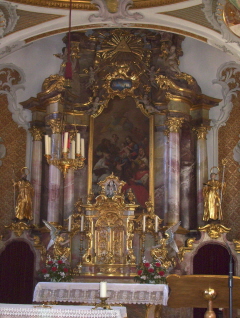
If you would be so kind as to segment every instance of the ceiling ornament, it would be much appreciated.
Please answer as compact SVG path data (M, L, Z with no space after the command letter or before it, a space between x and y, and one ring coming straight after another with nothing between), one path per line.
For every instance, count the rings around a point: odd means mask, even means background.
M99 10L98 14L93 14L89 16L89 22L98 21L104 21L102 22L110 21L115 24L119 24L118 20L121 19L129 19L138 20L143 18L143 15L137 12L136 12L132 14L128 12L129 8L133 5L133 1L131 0L92 0L92 2L91 3L96 5Z
M17 22L19 17L17 15L16 10L16 6L12 5L12 4L5 1L0 1L0 38L4 37L4 36L12 31L13 31L14 28Z
M238 26L240 22L240 7L236 8L231 2L235 1L233 0L229 1L225 0L219 0L215 9L214 9L214 0L203 0L203 4L204 6L203 11L207 20L211 23L215 30L219 31L224 39L228 42L232 42L236 43L240 46L240 27L238 31Z

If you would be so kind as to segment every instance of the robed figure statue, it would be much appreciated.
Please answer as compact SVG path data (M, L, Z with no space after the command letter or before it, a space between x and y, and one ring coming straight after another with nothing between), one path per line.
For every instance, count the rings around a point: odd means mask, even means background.
M31 220L33 219L32 210L32 201L34 193L34 189L31 183L27 180L27 176L24 172L20 180L16 182L13 179L13 186L17 188L18 192L15 209L15 217L20 220Z
M204 210L203 219L204 221L208 221L209 219L216 220L223 220L222 210L221 205L221 193L223 193L225 189L227 183L216 180L217 173L211 173L210 176L210 180L205 184L203 189L204 205Z

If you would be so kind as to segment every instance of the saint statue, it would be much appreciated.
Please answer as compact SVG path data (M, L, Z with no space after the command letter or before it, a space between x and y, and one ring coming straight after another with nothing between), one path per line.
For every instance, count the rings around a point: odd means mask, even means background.
M55 258L59 257L63 257L68 258L70 255L70 247L64 245L69 244L70 240L68 238L66 241L65 236L65 234L63 233L59 233L61 234L57 235L54 243L53 252Z
M204 221L208 221L209 219L216 220L223 220L221 205L221 193L225 190L226 184L225 182L221 182L217 180L216 179L217 173L211 173L210 175L210 179L205 185L203 189L204 205L204 210L203 219Z
M31 220L33 219L32 212L32 200L34 193L34 189L31 183L27 180L27 176L24 172L21 178L18 182L13 181L13 185L15 189L15 186L18 190L17 203L16 201L15 214L16 218L20 220ZM22 170L25 169L24 167Z

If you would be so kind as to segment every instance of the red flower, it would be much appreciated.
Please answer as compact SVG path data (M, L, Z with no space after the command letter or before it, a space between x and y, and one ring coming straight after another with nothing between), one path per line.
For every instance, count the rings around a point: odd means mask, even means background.
M49 265L53 264L53 261L48 261L47 265L48 264Z
M66 274L68 272L68 268L63 268L63 270Z
M146 267L149 267L150 265L150 263L144 263L145 268Z
M137 273L139 276L141 275L143 271L142 270L138 270Z
M47 273L47 269L45 267L43 270L42 268L42 273L45 274Z
M161 267L161 263L158 262L156 263L155 264L156 267Z
M53 266L55 267L51 267L53 268L51 269L53 272L57 271L57 267Z
M159 274L160 276L164 276L165 272L164 271L160 271Z
M62 264L64 262L62 260L58 260L58 264Z
M148 272L153 273L154 271L154 269L153 268L149 268L148 271Z

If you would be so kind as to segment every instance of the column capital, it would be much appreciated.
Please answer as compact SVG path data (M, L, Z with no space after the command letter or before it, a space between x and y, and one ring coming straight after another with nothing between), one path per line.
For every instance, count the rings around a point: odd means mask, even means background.
M47 120L47 124L50 125L53 134L60 134L63 130L64 126L63 122L61 118L56 118L52 119L54 118Z
M168 133L175 132L175 133L179 133L179 131L181 127L183 122L184 122L184 118L180 117L179 118L177 117L169 117L166 121L165 123L168 128L167 129Z
M30 129L29 127L29 130L33 138L33 141L41 141L42 139L43 133L42 128L34 126L33 125Z
M208 126L204 126L202 123L201 126L197 127L194 127L193 130L194 131L196 132L198 140L199 139L201 139L206 140L207 138L206 136L210 127Z

